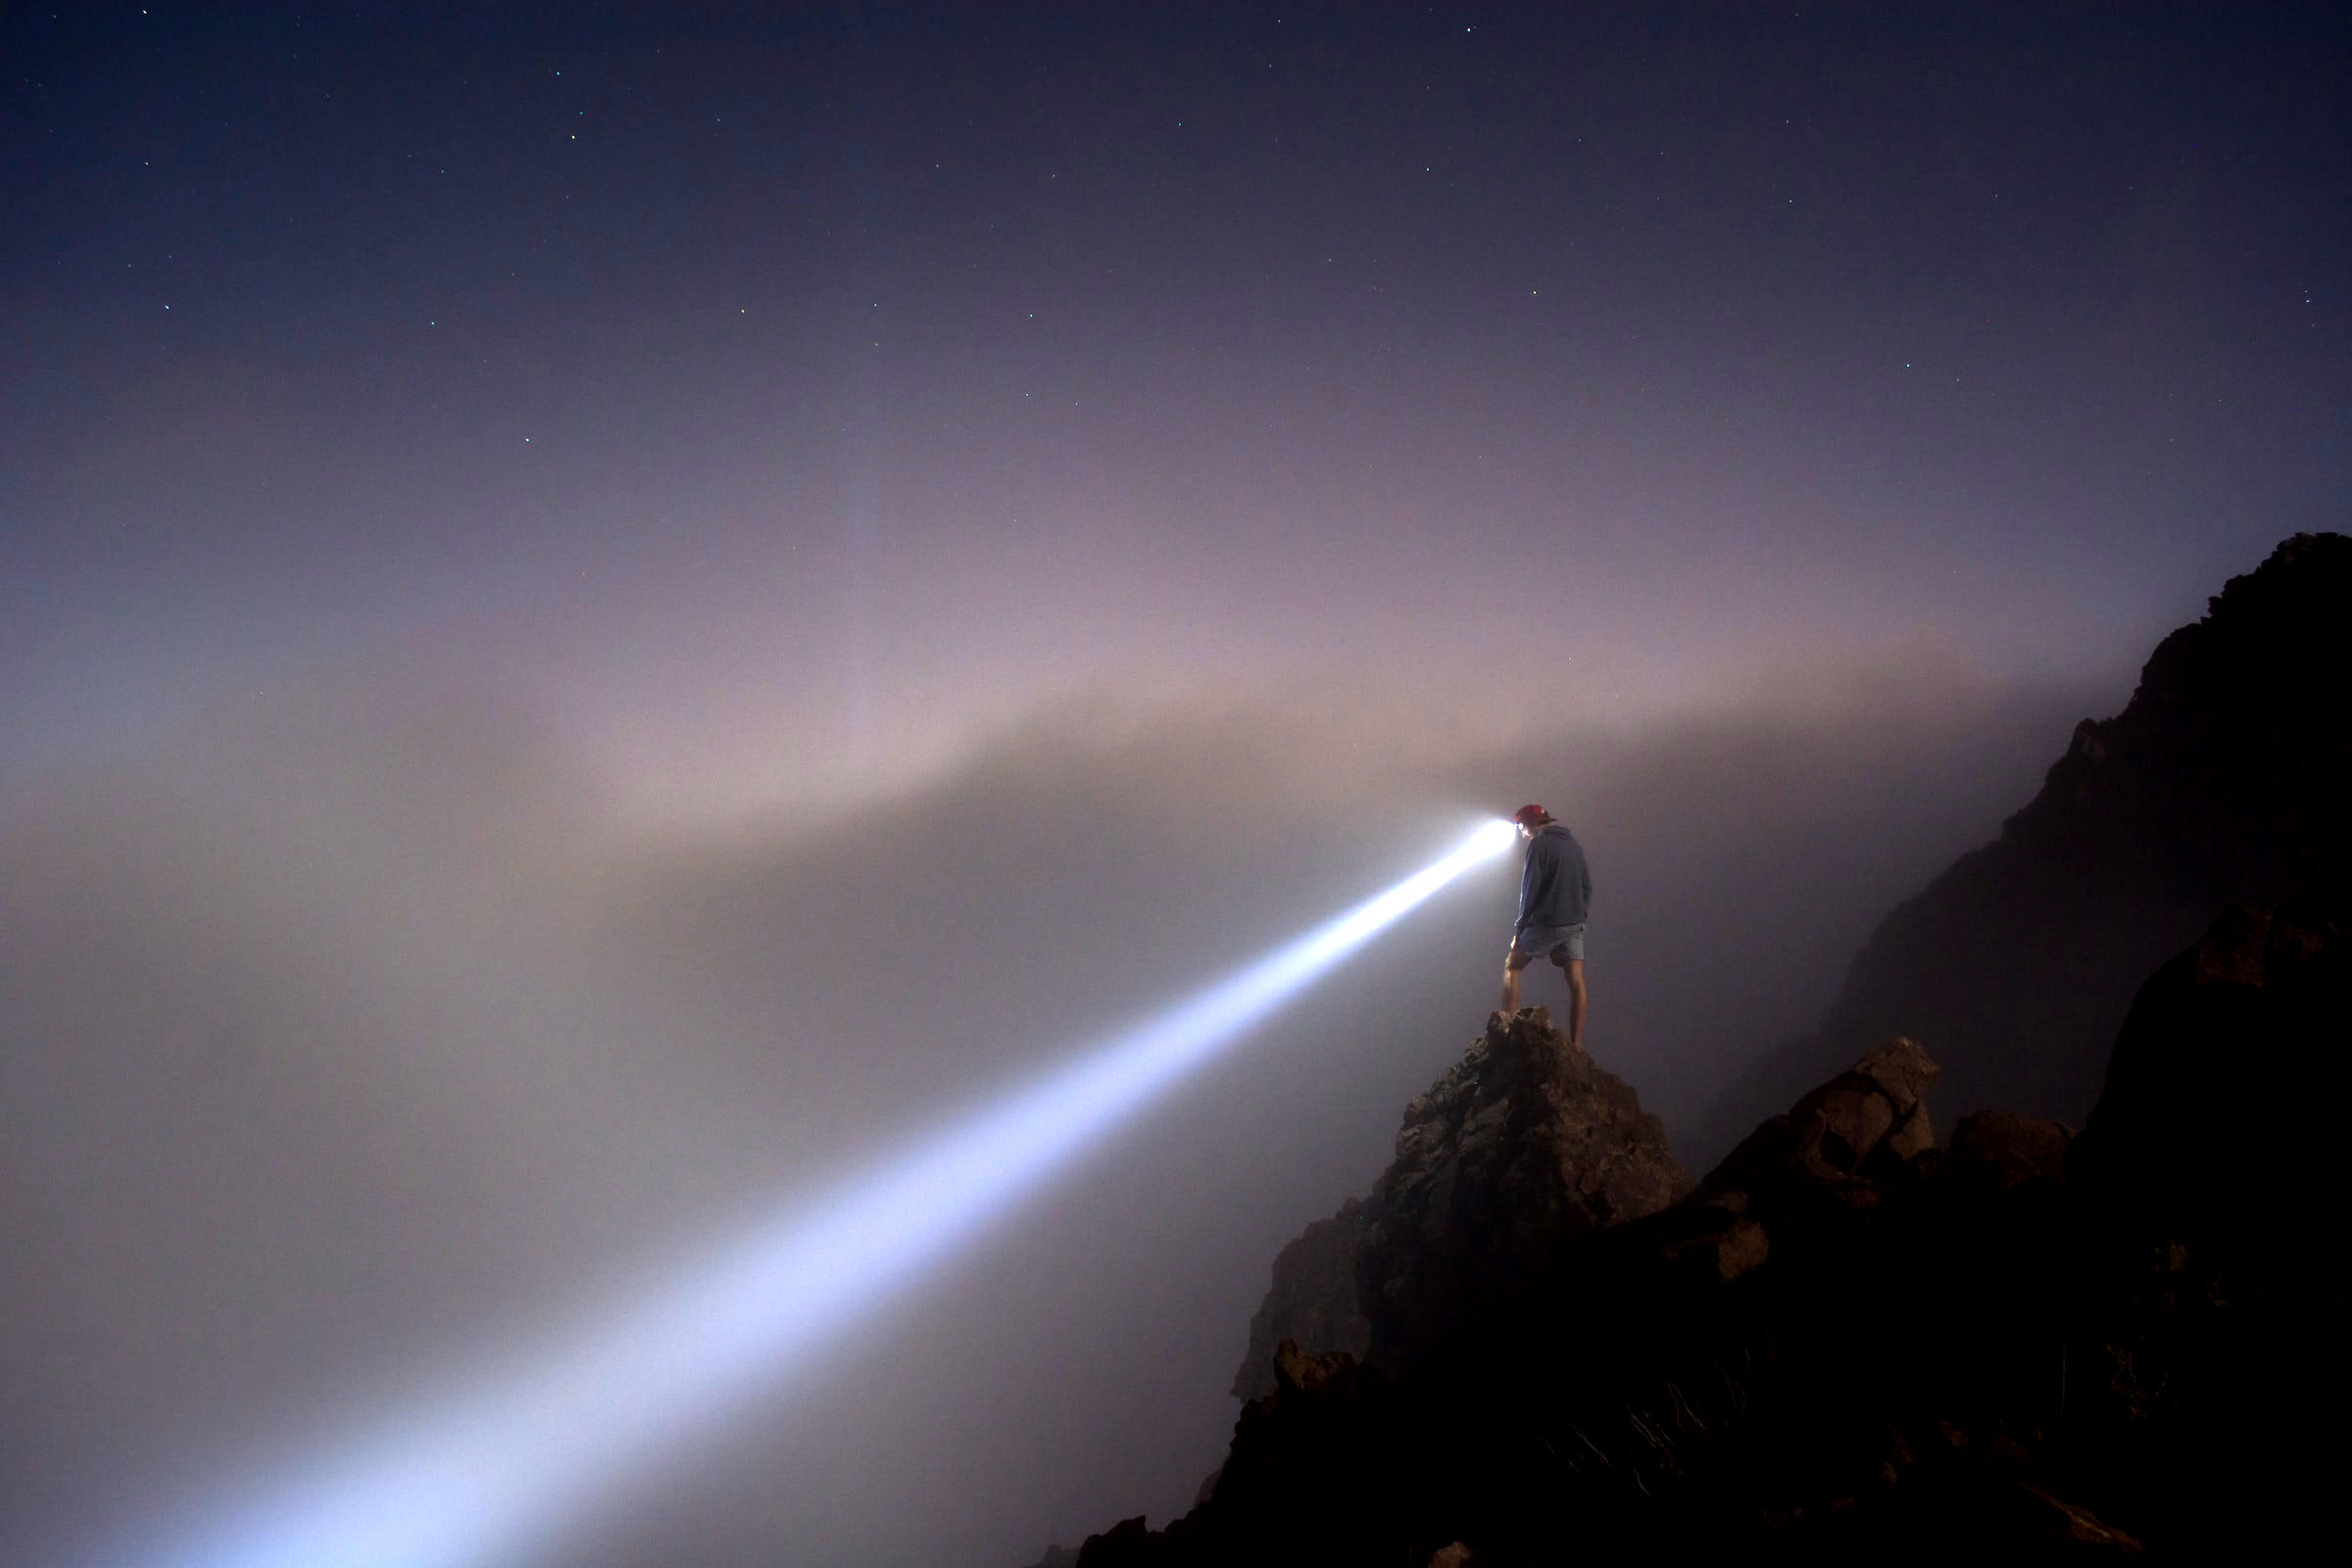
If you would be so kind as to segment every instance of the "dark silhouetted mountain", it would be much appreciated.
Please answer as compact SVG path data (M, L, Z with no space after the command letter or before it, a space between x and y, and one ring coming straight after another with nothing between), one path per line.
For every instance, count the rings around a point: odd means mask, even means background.
M1368 1356L1277 1344L1270 1391L1244 1407L1225 1465L1190 1513L1157 1532L1137 1518L1084 1544L1080 1568L1331 1563L1454 1568L1737 1553L1821 1562L2279 1559L2332 1523L2352 1349L2328 1120L2344 1102L2352 1023L2352 922L2342 898L2310 895L2266 915L2234 906L2142 986L2114 1046L2105 1091L2084 1131L2015 1111L1972 1114L1937 1148L1926 1108L1938 1065L1912 1040L1891 1040L1772 1116L1689 1192L1629 1090L1578 1057L1536 1016L1495 1027L1408 1112L1396 1158L1367 1200L1356 1272L1372 1333Z
M2169 634L2154 651L2126 709L2111 719L2082 721L2035 799L2007 821L1998 840L1964 857L1886 919L1864 946L1820 1032L1768 1057L1721 1102L1706 1130L1718 1144L1873 1040L1900 1032L1923 1041L1945 1068L1941 1100L1961 1110L1991 1104L2079 1123L2097 1094L2107 1048L2141 976L2197 934L2214 909L2234 901L2269 907L2304 888L2344 876L2352 856L2352 539L2340 534L2295 535L2252 573L2229 580L2203 619Z

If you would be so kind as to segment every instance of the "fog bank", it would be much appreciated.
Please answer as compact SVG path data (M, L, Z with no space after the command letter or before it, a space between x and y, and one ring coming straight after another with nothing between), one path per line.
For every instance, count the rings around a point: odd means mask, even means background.
M881 1152L1423 862L1475 817L1540 800L1573 825L1594 866L1592 1049L1680 1133L1743 1062L1815 1017L1874 919L2029 796L2077 716L2114 705L2109 692L1989 688L1926 667L1764 693L1740 711L1619 731L1464 725L1440 743L1327 693L1102 694L1034 714L919 786L849 810L662 838L629 825L563 731L507 694L351 683L210 723L134 760L21 794L0 823L0 1245L11 1261L0 1287L0 1425L42 1441L10 1446L0 1477L11 1552L51 1548L374 1403L426 1367L585 1304L609 1281ZM1122 1514L1179 1509L1219 1455L1234 1409L1224 1391L1276 1248L1378 1173L1402 1102L1451 1060L1492 1004L1513 886L1505 866L1452 889L1258 1036L1209 1068L815 1369L564 1544L565 1563L1018 1561ZM1528 1000L1560 1000L1547 970Z

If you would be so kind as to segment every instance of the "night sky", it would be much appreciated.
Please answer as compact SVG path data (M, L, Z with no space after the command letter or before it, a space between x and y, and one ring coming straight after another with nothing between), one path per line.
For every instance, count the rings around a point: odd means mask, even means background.
M1817 1009L1870 920L2029 797L2074 718L2119 708L2148 648L2286 534L2352 520L2352 15L2328 8L1252 6L440 8L12 5L0 38L0 1222L16 1348L0 1352L0 1425L52 1438L0 1466L0 1508L61 1543L235 1442L261 1446L478 1324L517 1323L691 1224L841 1166L1413 864L1469 813L1560 799L1596 863L1595 1048L1681 1127L1741 1059ZM890 1373L841 1366L649 1494L610 1560L1017 1563L1132 1512L1180 1509L1223 1447L1229 1376L1275 1247L1376 1174L1398 1107L1476 1027L1508 920L1501 881L1447 905L1370 978L1233 1070L890 1326Z
M1072 684L1132 678L1250 679L1301 669L1496 691L1498 671L1542 667L1562 703L1632 716L1718 692L1735 668L1920 640L2001 672L2115 666L2284 532L2340 521L2349 489L2345 31L2340 19L2096 7L2055 22L1997 7L1783 12L1078 7L741 16L703 6L599 20L502 7L361 10L13 8L7 33L4 711L17 761L163 722L211 689L397 648L486 665L571 702L638 787L702 796L860 782Z

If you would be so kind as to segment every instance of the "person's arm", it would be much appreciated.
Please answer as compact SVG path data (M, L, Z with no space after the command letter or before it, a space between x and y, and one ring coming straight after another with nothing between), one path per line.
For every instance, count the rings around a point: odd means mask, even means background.
M1523 928L1538 880L1537 853L1535 844L1531 841L1524 859L1517 917L1514 929Z
M1582 904L1589 915L1592 899L1592 887L1589 861L1580 856L1580 879Z

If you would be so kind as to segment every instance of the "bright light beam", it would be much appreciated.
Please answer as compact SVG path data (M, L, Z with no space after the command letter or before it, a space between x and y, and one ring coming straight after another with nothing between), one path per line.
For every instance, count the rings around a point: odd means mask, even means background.
M1463 873L1510 847L1513 825L1494 820L1447 856L1236 973L812 1203L741 1236L514 1366L444 1391L293 1480L265 1488L207 1529L135 1557L143 1568L479 1568L527 1550L630 1472L769 1379L884 1292L910 1279L1172 1082L1222 1050L1354 951Z

